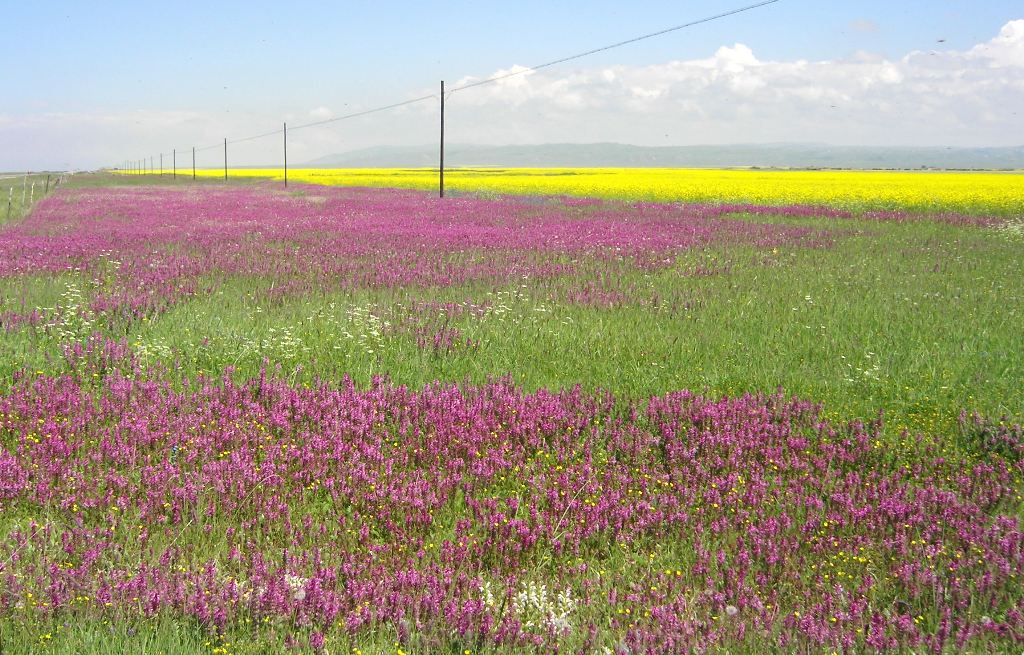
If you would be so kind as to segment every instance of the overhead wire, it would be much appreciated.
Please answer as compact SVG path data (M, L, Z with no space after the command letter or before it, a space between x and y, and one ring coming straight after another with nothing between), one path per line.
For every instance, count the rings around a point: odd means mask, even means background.
M497 82L512 77L525 74L557 65L616 48L709 22L748 11L778 2L780 0L764 0L757 3L699 19L675 26L628 39L623 41L600 47L533 66L521 68L485 79L469 83L450 89L449 94Z
M742 13L779 2L781 0L762 0L762 1L628 39L528 67L519 68L509 72L465 84L449 89L445 95L450 96L457 92L490 84L561 64L684 29ZM407 100L289 127L289 131L311 128L406 106L438 98L438 94L429 94ZM250 141L284 133L283 127L275 130L255 135L231 139L208 146L194 148L196 153Z

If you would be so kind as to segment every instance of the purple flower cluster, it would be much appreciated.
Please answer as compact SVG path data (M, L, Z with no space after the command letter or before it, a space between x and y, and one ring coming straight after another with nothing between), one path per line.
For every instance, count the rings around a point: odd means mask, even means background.
M747 243L769 248L791 244L829 245L829 235L809 228L729 220L731 211L782 213L801 211L797 208L694 206L647 203L564 203L458 198L440 204L423 192L314 187L302 195L283 194L263 187L206 187L186 189L146 187L140 188L65 190L41 201L27 221L0 232L0 277L75 270L83 272L95 290L92 309L114 318L138 319L161 311L181 297L196 294L219 275L248 275L274 282L265 293L269 301L307 291L373 287L450 286L478 280L500 284L524 278L541 279L573 275L590 266L612 263L653 269L671 265L677 252L713 243ZM25 318L12 315L4 317L4 326L21 325Z
M386 631L429 651L451 643L619 652L680 652L761 642L790 650L832 648L846 651L961 648L1024 642L1024 537L1019 520L1021 463L999 457L952 461L923 441L910 460L881 447L879 425L830 425L811 403L778 395L712 399L680 391L637 404L581 389L527 392L506 380L466 387L437 384L416 391L379 379L365 391L348 382L304 388L267 374L248 381L196 379L178 385L139 370L122 344L93 341L72 353L80 377L21 376L0 399L0 507L10 526L0 549L0 613L22 617L144 617L161 612L195 619L217 631L245 622L315 641Z

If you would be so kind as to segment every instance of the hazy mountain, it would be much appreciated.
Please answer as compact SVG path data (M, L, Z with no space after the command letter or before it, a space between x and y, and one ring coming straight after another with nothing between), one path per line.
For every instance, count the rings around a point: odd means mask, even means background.
M452 144L446 146L445 167L766 167L797 168L920 168L1024 169L1024 146L975 148L949 147L841 146L822 144L763 144L707 145L651 147L612 143L491 146ZM309 167L371 168L382 167L437 167L438 145L374 147L325 156L306 163Z

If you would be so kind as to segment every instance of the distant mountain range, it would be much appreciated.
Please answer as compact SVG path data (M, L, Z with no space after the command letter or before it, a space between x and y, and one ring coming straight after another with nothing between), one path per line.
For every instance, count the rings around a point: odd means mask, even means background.
M445 164L452 167L719 167L909 169L931 168L952 169L1024 169L1024 146L967 148L961 147L843 146L809 143L670 146L653 147L611 143L489 146L456 144L446 145ZM330 155L307 162L303 166L352 168L437 167L438 145L374 147Z

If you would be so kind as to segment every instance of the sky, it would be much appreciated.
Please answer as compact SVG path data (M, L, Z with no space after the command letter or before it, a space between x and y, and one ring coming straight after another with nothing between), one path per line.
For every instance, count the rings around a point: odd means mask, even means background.
M230 165L279 165L282 150L280 133L235 144L238 139L274 131L289 122L289 162L294 166L323 155L376 146L430 144L438 139L438 99L316 127L294 129L300 125L436 93L443 78L449 89L753 4L757 0L614 0L394 2L390 0L286 3L247 1L153 3L55 0L44 3L10 2L0 15L0 171L90 169L149 157L191 166L191 147L199 147L198 166L223 165L222 139L228 138ZM616 142L643 145L815 142L843 145L975 146L1024 145L1024 5L1018 0L779 0L773 4L450 95L445 102L447 143L507 144Z

